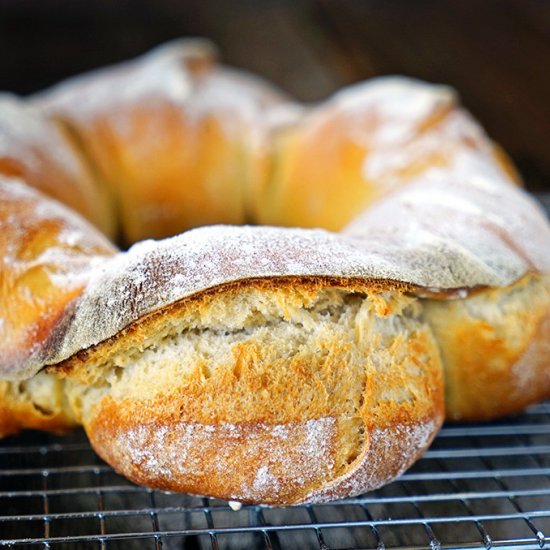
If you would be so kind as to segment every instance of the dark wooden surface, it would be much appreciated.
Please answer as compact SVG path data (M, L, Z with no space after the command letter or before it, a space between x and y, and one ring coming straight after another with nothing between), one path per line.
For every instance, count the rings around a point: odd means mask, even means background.
M436 82L448 83L458 89L466 105L482 122L490 134L509 151L532 190L550 190L550 0L355 0L235 0L231 1L197 0L0 0L0 88L24 94L37 90L72 74L137 55L162 42L179 36L202 36L210 38L218 44L226 62L255 71L270 79L302 100L318 100L344 85L376 75L405 74Z

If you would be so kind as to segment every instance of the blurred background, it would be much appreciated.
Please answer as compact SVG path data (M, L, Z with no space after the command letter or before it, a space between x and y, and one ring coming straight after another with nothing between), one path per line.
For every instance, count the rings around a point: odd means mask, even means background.
M459 91L464 103L482 123L493 138L504 146L519 167L530 189L534 191L550 190L550 0L235 0L229 1L197 0L0 0L0 89L27 95L71 75L136 56L165 41L182 36L210 37L219 46L222 59L227 63L251 70L271 80L301 100L312 101L321 99L342 86L376 75L405 74L430 81L450 84Z

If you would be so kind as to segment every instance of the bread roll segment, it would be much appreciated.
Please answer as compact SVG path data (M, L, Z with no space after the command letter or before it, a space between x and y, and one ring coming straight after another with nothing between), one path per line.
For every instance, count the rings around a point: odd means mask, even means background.
M476 121L460 106L455 92L450 88L401 77L380 77L353 85L337 93L327 101L304 112L292 122L274 127L274 168L270 179L257 182L256 192L259 196L256 216L260 223L285 226L318 227L338 231L380 199L437 169L447 169L465 154L491 166L502 178L516 183L520 180L510 161L491 141Z
M285 101L286 97L274 87L247 73L218 66L215 62L215 50L207 41L177 41L158 48L138 59L67 81L33 99L35 106L65 126L80 145L102 181L106 184L118 215L121 238L125 246L147 238L164 238L196 226L217 223L242 224L249 220L248 197L252 181L263 180L267 175L269 159L268 127L262 112Z
M92 271L116 251L108 240L76 213L28 186L19 179L0 176L0 360L3 380L0 380L0 436L16 432L22 428L32 428L62 431L75 425L74 415L68 405L62 382L53 374L36 373L44 366L44 357L62 317L68 318Z
M433 438L443 419L442 381L439 352L429 328L419 320L419 300L405 294L399 285L390 286L356 280L293 277L282 280L258 279L231 284L180 303L126 331L124 338L115 338L65 362L60 368L69 376L67 395L98 454L131 479L154 487L210 495L233 500L279 504L325 500L372 489L387 482L412 463Z
M423 301L423 318L431 327L440 348L446 383L446 418L455 421L479 421L520 412L528 405L550 395L550 358L549 333L550 297L550 230L546 216L536 201L510 182L493 164L463 150L449 167L437 167L399 192L380 201L362 214L343 230L342 234L362 242L368 239L400 244L403 252L425 246L425 261L430 254L437 270L454 269L453 265L440 261L441 254L431 254L423 243L449 243L447 250L461 251L463 257L482 258L487 268L504 275L499 285L470 281L466 288L455 290L454 300L442 300L440 295Z
M433 329L441 351L446 381L446 416L449 421L478 421L521 412L524 408L545 398L550 394L550 281L548 276L543 277L529 275L507 288L487 290L464 300L457 300L449 303L433 300L426 301L424 308L424 318Z

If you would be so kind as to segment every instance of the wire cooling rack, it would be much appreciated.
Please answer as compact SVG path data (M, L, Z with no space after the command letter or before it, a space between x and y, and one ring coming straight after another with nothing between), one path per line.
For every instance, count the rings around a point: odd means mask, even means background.
M224 501L153 491L135 486L117 474L97 457L80 431L64 438L40 433L29 433L0 442L0 546L34 545L45 548L150 549L327 549L442 548L543 548L550 543L550 474L550 406L549 402L531 408L522 416L499 423L445 427L424 457L397 481L375 492L327 504L279 508L245 506L234 512Z

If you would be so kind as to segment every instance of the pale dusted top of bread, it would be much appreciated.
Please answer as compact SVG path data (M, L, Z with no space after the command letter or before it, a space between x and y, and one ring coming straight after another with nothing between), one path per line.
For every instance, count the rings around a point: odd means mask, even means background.
M458 156L450 167L432 169L406 187L373 205L344 228L343 234L368 243L372 240L401 246L403 250L418 250L421 244L433 243L428 249L435 247L438 241L442 247L451 247L458 255L476 257L502 280L498 284L483 282L477 270L470 271L467 276L469 280L465 286L485 285L492 286L506 286L529 271L547 273L550 269L550 228L545 214L537 201L508 181L496 167L480 158L465 151ZM439 280L434 286L439 288L443 286ZM426 269L427 259L420 264ZM440 278L443 274L437 273L433 277ZM440 259L434 265L441 265Z
M224 130L233 133L241 131L243 121L247 122L250 131L256 131L262 120L262 110L288 101L287 96L259 77L245 72L218 65L216 61L216 49L210 42L198 39L194 41L177 40L159 47L138 58L72 78L32 98L32 104L39 109L63 119L66 114L84 124L93 124L96 118L107 115L113 130L123 136L131 131L131 118L134 114L135 109L153 105L173 105L183 108L182 114L192 119L210 116L214 113L223 114Z

